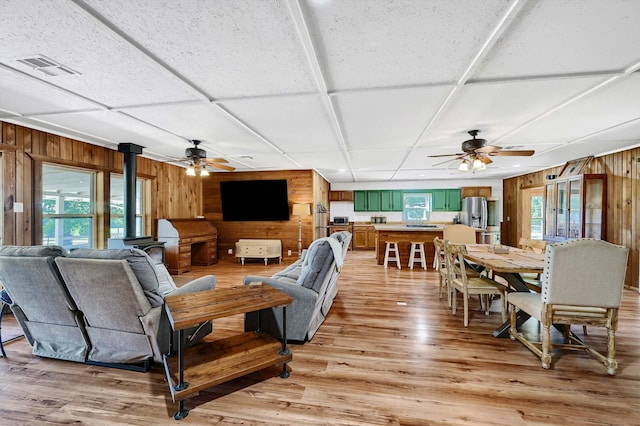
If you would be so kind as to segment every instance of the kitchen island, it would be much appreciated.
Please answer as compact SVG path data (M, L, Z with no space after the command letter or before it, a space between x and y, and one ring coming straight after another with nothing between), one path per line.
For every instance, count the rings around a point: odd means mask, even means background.
M374 226L376 230L376 254L377 264L382 265L384 261L385 249L385 241L390 240L398 241L398 247L402 266L407 268L410 252L410 245L411 241L424 243L426 257L428 266L432 265L435 252L433 241L435 237L443 238L443 230L446 224L431 224L417 225L395 224L379 224ZM476 232L476 241L480 243L482 231L478 229Z

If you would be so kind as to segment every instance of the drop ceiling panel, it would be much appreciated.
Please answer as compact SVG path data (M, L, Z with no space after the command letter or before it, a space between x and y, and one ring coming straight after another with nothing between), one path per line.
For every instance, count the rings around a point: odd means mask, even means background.
M59 126L69 127L112 143L116 145L123 142L131 142L145 147L148 151L159 154L176 157L182 157L184 153L184 139L174 136L119 113L104 111L88 112L73 114L67 114L41 117L42 119Z
M0 43L3 47L0 62L39 77L44 75L40 72L22 66L14 60L26 56L42 54L80 73L80 75L68 75L48 78L51 83L109 106L132 105L136 104L195 99L195 95L128 44L120 39L70 1L45 0L33 2L14 0L3 1L0 17Z
M309 0L305 2L303 8L308 17L310 32L315 43L321 65L325 70L329 90L342 90L352 88L376 87L449 82L459 79L462 74L508 7L508 2L493 0L479 2L462 0L414 1L371 1L367 0L322 2Z
M459 148L462 142L470 138L466 131L477 129L481 131L479 137L487 139L489 143L501 136L589 88L603 81L604 77L584 77L580 78L540 80L485 84L476 84L465 86L457 95L432 128L421 140L421 146L431 146L430 140L441 141L457 140L455 146Z
M500 144L525 144L543 141L550 142L568 142L640 117L640 73L635 73L576 101L548 116L543 118L500 140Z
M301 165L305 168L311 168L334 171L345 170L349 168L345 153L338 151L325 152L317 151L318 152L290 153L289 155L292 159Z
M316 171L322 175L325 179L332 183L347 182L354 182L353 178L350 172L346 171L336 171L332 170L316 169Z
M102 1L90 0L89 4L103 16L188 80L214 98L309 92L315 88L309 66L300 43L286 2L245 0L223 1L207 1L177 0L166 3L159 8L157 0L118 0Z
M189 140L196 139L200 140L212 149L226 155L233 154L237 155L242 154L269 153L274 150L265 144L225 114L216 106L208 103L198 102L191 103L142 107L122 110L127 114Z
M534 76L554 74L567 74L604 71L621 70L640 60L640 26L638 20L640 13L640 3L636 1L619 0L574 2L568 1L545 0L529 2L487 57L479 71L473 78L495 78L521 76Z
M325 108L319 96L313 95L305 96L288 96L248 99L222 103L222 106L259 134L269 140L279 149L285 152L301 152L339 150L341 147L336 136Z
M351 149L357 150L361 149L400 148L409 148L413 146L451 89L451 86L439 86L408 89L387 90L341 94L332 97L340 121L343 125L347 146Z
M621 141L625 141L633 143L640 143L640 117L637 119L632 121L605 131L597 133L584 139L584 142L590 142L594 141L598 142Z
M0 109L3 109L25 115L71 110L92 109L97 107L96 104L72 95L63 92L35 79L12 72L0 67Z
M592 155L596 156L601 153L618 151L629 147L629 141L619 140L613 140L605 142L593 140L591 141L585 141L578 144L569 144L543 154L539 156L538 164L562 164L574 159ZM640 144L640 139L637 143Z
M291 170L303 168L305 167L301 167L292 160L283 155L277 154L260 154L247 156L243 155L233 156L228 157L231 159L236 159L246 165L242 169L249 170L257 169L260 170Z
M379 171L358 171L354 173L355 177L355 181L361 182L372 181L388 181L392 180L394 172L390 171L381 170Z
M370 149L365 151L351 151L350 154L352 166L355 171L363 171L375 169L395 171L399 167L407 152L406 150L394 149L378 150Z

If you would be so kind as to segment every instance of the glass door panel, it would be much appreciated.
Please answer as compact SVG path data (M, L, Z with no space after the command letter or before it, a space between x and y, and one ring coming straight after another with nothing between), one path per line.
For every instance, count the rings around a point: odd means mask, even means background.
M582 227L581 218L582 214L581 207L581 179L575 179L570 181L569 182L569 213L568 217L569 221L569 231L568 238L582 238Z
M565 238L567 237L567 227L566 229L567 221L567 182L557 182L557 199L556 222L556 230L555 235L556 237Z
M555 190L555 184L549 184L545 186L545 214L544 221L545 225L544 234L546 236L555 236L555 207L556 203Z
M592 238L601 239L605 236L602 235L603 211L603 205L602 205L604 198L603 194L604 188L604 182L600 179L585 179L585 193L586 197L585 202L585 238Z

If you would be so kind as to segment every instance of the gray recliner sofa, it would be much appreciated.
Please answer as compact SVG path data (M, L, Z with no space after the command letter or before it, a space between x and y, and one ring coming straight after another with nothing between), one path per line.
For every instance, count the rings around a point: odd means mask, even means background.
M315 239L303 253L302 258L270 277L252 276L246 276L243 281L245 285L255 282L263 282L292 296L293 302L286 308L287 318L287 339L291 341L304 342L311 340L329 312L338 291L338 279L342 269L343 262L348 250L352 236L348 231L333 233L330 237ZM274 308L245 314L245 331L256 330L259 320L261 328L278 337L282 338L282 317L280 308Z
M162 355L168 353L172 334L163 306L165 295L206 291L215 288L216 278L211 275L199 278L177 289L164 265L154 263L146 253L137 249L96 250L78 249L68 252L60 246L1 246L0 251L0 281L11 299L10 306L35 355L79 362L120 365L141 363L162 362ZM187 333L189 342L196 342L213 329L209 322Z

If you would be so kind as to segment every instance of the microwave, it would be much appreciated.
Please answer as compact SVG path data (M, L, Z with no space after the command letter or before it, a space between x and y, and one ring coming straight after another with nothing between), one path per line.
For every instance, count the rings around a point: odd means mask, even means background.
M333 219L333 224L336 225L344 225L349 224L349 217L341 216L335 216Z

